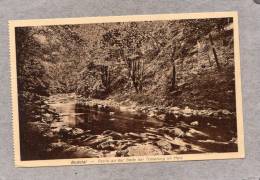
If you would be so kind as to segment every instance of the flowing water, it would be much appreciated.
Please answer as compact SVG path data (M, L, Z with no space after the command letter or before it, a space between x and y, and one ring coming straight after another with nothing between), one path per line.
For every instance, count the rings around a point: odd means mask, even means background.
M183 140L188 143L202 147L205 151L212 152L236 151L236 145L232 144L232 142L230 147L230 140L236 136L235 130L237 126L232 121L220 119L215 119L211 117L204 117L197 116L189 118L182 117L181 119L167 118L163 120L155 117L150 117L142 113L121 111L117 109L110 107L100 105L90 106L77 102L77 98L68 96L61 96L59 97L54 96L49 102L50 108L56 111L60 115L60 120L55 120L51 125L52 129L59 131L60 128L64 126L73 128L76 127L85 130L90 130L91 134L102 134L104 131L109 130L115 131L123 134L131 132L140 134L149 131L149 129L154 129L155 133L159 133L156 129L163 128L176 127L181 121L185 124L181 128L184 133L189 132L196 132L190 137L183 137ZM190 124L194 121L198 121L198 125L195 127ZM205 134L202 137L201 134Z
M105 108L93 107L84 105L80 105L75 101L71 102L50 104L51 108L55 109L56 112L60 114L61 118L60 121L53 122L52 126L59 128L63 126L74 127L80 128L84 130L90 130L94 134L99 134L106 130L111 130L122 133L130 132L134 132L139 133L144 132L146 128L152 127L154 128L158 127L162 127L166 123L153 118L149 118L144 114L140 113L136 113L124 112L117 109L107 107Z

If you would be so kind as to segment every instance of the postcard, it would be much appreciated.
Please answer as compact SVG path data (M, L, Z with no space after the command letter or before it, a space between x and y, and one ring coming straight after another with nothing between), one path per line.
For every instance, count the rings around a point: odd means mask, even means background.
M244 145L239 44L238 23L238 16L236 12L213 12L205 13L143 15L54 19L14 20L9 21L11 80L14 146L15 162L16 167L26 167L126 163L221 159L244 158Z

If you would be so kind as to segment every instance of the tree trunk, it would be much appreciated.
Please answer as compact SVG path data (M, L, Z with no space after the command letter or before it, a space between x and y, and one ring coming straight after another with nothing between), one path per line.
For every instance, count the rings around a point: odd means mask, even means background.
M221 70L221 66L220 66L216 51L216 49L214 47L214 43L212 37L211 33L210 35L209 33L209 37L212 48L213 53L217 66L219 72Z
M176 72L175 63L173 60L172 65L172 79L171 77L172 89L171 87L172 91L175 89L176 77Z
M102 83L105 88L106 92L109 93L110 89L111 78L108 66L101 66L101 79Z
M208 51L207 55L210 67L211 65L212 67L210 55Z
M171 81L171 91L174 91L175 90L176 78L176 73L175 60L179 57L180 57L181 52L181 48L182 48L180 44L176 44L176 42L174 47L173 47L171 59L172 68Z
M135 89L136 93L142 92L143 86L144 67L144 63L142 59L135 59L131 60L127 63L128 65L129 78L131 78L132 84Z

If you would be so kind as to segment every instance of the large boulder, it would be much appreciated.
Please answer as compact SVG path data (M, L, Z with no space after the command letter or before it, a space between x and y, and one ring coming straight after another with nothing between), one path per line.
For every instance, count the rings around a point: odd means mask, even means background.
M128 151L129 153L128 149L124 149L126 150L120 150L116 151L116 155L114 156L119 157L124 157L128 156Z
M169 129L169 134L173 136L182 137L184 137L185 133L179 128L176 127L176 128Z
M148 156L159 155L163 155L163 153L157 146L150 144L139 144L135 146L131 146L127 148L128 152L127 154L130 156Z
M107 141L112 140L112 137L110 136L96 135L98 136L89 137L89 138L84 140L82 144L82 145L87 146L98 147L96 146L102 143Z
M161 114L157 116L157 119L164 121L166 118L166 114Z
M72 138L70 137L74 138L78 137L84 134L85 132L85 131L79 128L63 127L61 128L60 129L59 134L66 138Z
M189 124L193 126L198 126L199 124L199 122L198 121L194 121Z
M63 126L65 127L61 127L59 131L59 133L62 137L67 138L68 138L70 133L72 130L72 129L73 128L69 127Z
M114 131L108 130L105 131L101 134L105 135L110 136L114 139L117 140L119 140L123 138L123 135L120 133Z
M127 137L130 137L135 139L142 138L139 134L131 132L123 134Z
M171 142L170 144L168 141L164 140L160 140L156 142L156 144L159 148L163 150L170 151L172 148Z
M52 114L48 113L47 113L43 114L44 119L43 117L44 121L45 121L49 123L53 121L53 119L54 119Z
M107 150L111 151L116 149L116 146L117 142L113 140L109 140L104 142L103 142L98 145L97 146L98 149Z
M185 133L191 136L192 137L202 138L206 138L210 136L209 135L201 131L195 130L197 129L189 128L191 129L187 132Z
M76 137L80 136L84 134L84 130L83 130L79 128L73 128L70 133L70 134L72 137Z
M89 147L80 146L78 147L71 153L71 157L76 158L96 158L103 157L103 154L100 152L94 149Z
M183 116L188 117L192 116L193 115L193 111L194 110L190 109L187 105L184 110L181 112L183 112Z
M60 152L64 150L65 149L70 148L68 147L72 146L64 142L54 142L56 143L52 143L48 145L47 152Z

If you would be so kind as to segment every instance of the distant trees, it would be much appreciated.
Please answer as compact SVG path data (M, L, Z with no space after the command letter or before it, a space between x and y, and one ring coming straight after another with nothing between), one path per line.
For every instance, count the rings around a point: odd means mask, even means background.
M43 79L46 75L46 73L42 64L41 61L43 54L42 52L38 52L43 48L41 44L35 39L35 32L32 28L28 27L26 28L16 28L16 50L17 60L18 82L18 88L21 93L25 91L33 93L36 93L40 95L48 95L47 89L48 85L48 83Z
M146 33L147 27L143 26L143 28L137 27L141 25L135 22L129 23L123 23L108 31L103 34L102 42L105 48L108 52L107 52L110 56L110 58L123 63L126 67L128 71L128 76L131 81L134 88L137 93L142 92L143 88L143 84L145 76L144 71L145 73L145 55L142 49L145 44L149 38L149 33Z
M213 18L209 19L198 19L186 20L182 20L180 21L181 23L184 27L184 35L185 39L184 40L186 44L190 44L192 45L196 44L198 40L203 38L208 40L210 47L208 50L212 50L217 67L217 68L220 72L221 68L221 65L220 65L218 57L217 52L214 46L214 41L211 33L213 30L217 30L220 35L224 29L225 26L232 22L232 18Z
M19 86L21 90L23 89L41 94L56 93L78 92L90 97L97 88L109 95L115 87L122 88L129 87L137 93L141 93L147 90L155 81L152 77L160 73L160 69L167 69L167 73L172 73L166 82L170 79L170 86L171 91L176 90L177 77L178 71L177 61L179 58L183 66L184 60L191 58L190 51L196 52L195 46L200 40L205 39L211 47L209 51L213 53L218 70L222 68L218 49L213 46L217 43L213 30L222 33L225 26L233 20L225 18L218 19L198 19L171 21L135 22L106 23L81 25L44 26L23 28L17 29L17 58L19 61L18 66ZM170 64L170 68L166 68Z

